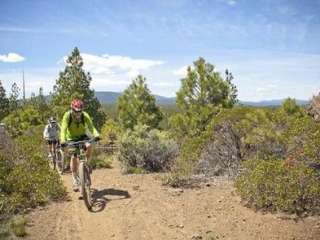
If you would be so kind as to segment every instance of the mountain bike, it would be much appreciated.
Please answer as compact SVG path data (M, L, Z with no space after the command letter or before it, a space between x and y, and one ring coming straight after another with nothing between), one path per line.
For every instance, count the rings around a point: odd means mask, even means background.
M93 202L92 198L91 189L91 179L90 175L92 171L91 167L88 165L87 158L85 154L85 144L88 143L94 143L97 141L94 139L89 139L91 140L87 140L72 142L67 142L66 144L67 146L70 150L74 157L78 158L80 162L78 172L79 170L80 186L80 190L81 194L83 197L84 202L88 210L91 210Z
M53 170L57 170L59 174L61 174L62 175L64 171L64 156L63 152L59 143L55 145L55 147L54 154L49 157L49 160L50 166Z

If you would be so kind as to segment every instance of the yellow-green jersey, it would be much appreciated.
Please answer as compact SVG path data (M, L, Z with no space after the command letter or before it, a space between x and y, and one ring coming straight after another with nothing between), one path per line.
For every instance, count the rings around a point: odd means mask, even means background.
M62 120L61 126L60 139L61 143L63 143L67 141L74 141L81 140L84 136L95 137L99 137L99 133L98 132L94 126L91 117L87 114L89 113L83 112L81 114L81 120L76 120L72 118L72 114L71 110L65 113Z

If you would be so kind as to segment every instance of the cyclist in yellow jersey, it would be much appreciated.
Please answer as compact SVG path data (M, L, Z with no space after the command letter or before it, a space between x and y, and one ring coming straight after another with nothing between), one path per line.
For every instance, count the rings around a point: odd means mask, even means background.
M82 101L78 99L74 99L71 103L71 110L67 111L63 116L61 125L60 138L61 146L65 148L67 141L79 141L88 139L93 138L99 140L99 134L93 124L91 117L87 113L83 111L84 105ZM78 170L79 164L79 160L72 156L70 163L70 168L72 173L73 183L73 190L78 192L79 181ZM90 143L86 143L85 148L86 152L86 156L88 160L91 158L92 152L92 147Z

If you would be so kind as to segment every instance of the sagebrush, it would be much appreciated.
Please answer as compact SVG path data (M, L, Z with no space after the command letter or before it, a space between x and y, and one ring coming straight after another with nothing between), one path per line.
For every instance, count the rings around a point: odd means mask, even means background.
M126 172L133 168L138 168L143 169L147 171L163 171L169 169L173 159L177 156L178 152L178 147L176 143L170 138L166 132L162 132L156 129L151 130L145 125L138 125L132 130L128 130L123 136L120 142L119 151L119 159L122 163Z

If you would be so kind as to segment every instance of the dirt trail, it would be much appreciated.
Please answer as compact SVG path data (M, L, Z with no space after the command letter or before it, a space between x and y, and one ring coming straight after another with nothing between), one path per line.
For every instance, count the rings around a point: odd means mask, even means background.
M199 189L173 189L162 185L158 174L142 175L121 175L118 163L114 163L114 168L93 171L93 186L96 190L95 195L98 200L93 212L86 211L83 201L78 200L78 193L73 193L70 188L71 178L69 174L63 177L65 183L68 188L70 200L65 202L51 204L41 210L37 210L29 214L30 224L27 239L67 240L80 239L86 240L125 239L134 239L138 240L149 239L230 239L296 239L320 239L320 217L310 217L299 220L283 215L267 214L256 212L241 205L239 197L235 193L231 182L214 182L209 186L205 186Z

